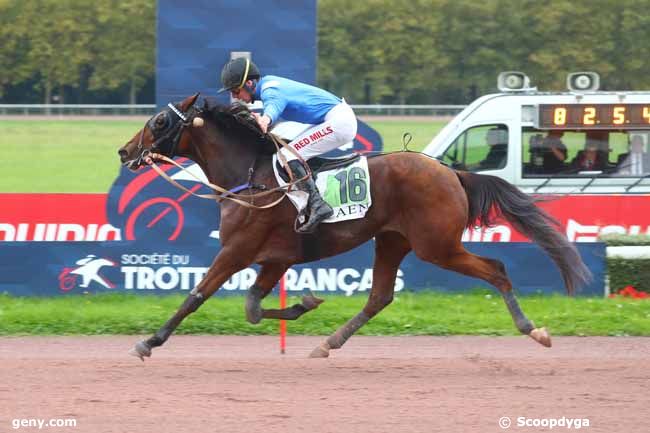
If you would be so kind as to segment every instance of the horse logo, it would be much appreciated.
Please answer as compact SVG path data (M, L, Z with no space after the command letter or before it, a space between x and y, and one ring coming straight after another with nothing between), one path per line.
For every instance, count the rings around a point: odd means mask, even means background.
M116 286L105 277L99 274L101 268L107 266L117 266L114 262L105 258L99 258L92 254L90 254L85 257L75 262L78 267L64 268L59 275L59 286L62 291L66 292L71 290L76 287L78 278L81 277L81 282L78 286L82 288L88 288L91 283L94 282L108 289L112 289Z

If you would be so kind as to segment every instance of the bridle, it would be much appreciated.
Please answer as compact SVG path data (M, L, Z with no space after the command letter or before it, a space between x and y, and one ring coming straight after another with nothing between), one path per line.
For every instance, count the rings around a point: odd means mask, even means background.
M135 160L136 165L142 165L144 159L153 153L164 155L170 158L173 158L181 136L185 128L191 125L193 119L199 114L199 110L192 104L186 112L182 111L173 104L169 102L166 109L154 115L146 122L145 126L148 127L154 137L154 141L149 149L144 149L143 143L145 128L142 129L137 146L137 150L139 154ZM158 119L163 119L159 124Z
M140 166L149 155L187 172L185 168L172 159L181 137L185 128L192 125L193 119L203 112L199 109L195 108L193 103L185 113L173 104L169 103L166 109L152 116L145 124L149 129L154 137L154 141L149 149L145 149L143 144L145 127L141 131L137 147L139 154L135 159L124 163L125 165L134 163ZM220 201L226 199L237 203L245 207L257 209L264 209L272 207L280 203L291 188L297 183L305 180L311 173L310 169L304 178L296 179L289 169L290 183L269 189L262 185L257 186L252 183L253 174L257 159L256 157L249 169L247 183L229 190L209 182L205 182L192 173L189 173L199 182L218 193L219 194L197 194L180 184L170 177L154 163L150 164L152 168L159 175L175 186L193 196ZM284 141L270 133L270 136L278 151L279 158L286 170L287 164L285 159L279 151L280 147L284 147L301 159L300 155ZM278 193L282 194L279 198L265 205L256 205L252 203L254 199ZM245 189L249 189L249 194L238 194ZM261 192L253 194L251 189L261 189Z

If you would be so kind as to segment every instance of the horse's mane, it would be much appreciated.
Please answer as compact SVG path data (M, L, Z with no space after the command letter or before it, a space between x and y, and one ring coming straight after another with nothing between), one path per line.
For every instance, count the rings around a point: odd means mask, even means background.
M217 104L205 98L202 110L207 120L210 120L227 136L254 146L258 153L268 155L275 153L276 149L275 145L269 134L264 134L259 127L252 113L245 104L235 103L229 106Z

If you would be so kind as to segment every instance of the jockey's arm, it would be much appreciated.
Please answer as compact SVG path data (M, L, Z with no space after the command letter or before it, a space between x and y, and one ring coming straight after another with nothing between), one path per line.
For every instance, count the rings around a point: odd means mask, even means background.
M285 109L288 102L285 95L283 95L276 87L269 87L262 90L260 99L262 100L264 107L264 112L262 118L267 117L269 122L266 126L275 123Z
M265 114L264 115L260 115L256 113L253 113L254 117L263 133L267 133L269 125L271 124L271 120L269 116Z

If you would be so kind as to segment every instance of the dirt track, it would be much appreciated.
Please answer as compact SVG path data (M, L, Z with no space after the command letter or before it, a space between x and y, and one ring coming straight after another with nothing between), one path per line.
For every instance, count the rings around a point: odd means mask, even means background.
M650 338L555 338L553 349L546 349L525 338L465 337L353 337L342 350L332 352L330 359L307 359L308 352L320 342L321 337L288 337L288 354L279 355L277 337L172 337L165 347L157 349L144 364L125 353L139 338L121 335L117 337L25 337L0 339L0 432L40 430L24 428L13 430L11 420L22 418L76 418L77 428L49 427L40 431L105 433L258 432L393 432L499 432L498 418L509 416L513 424L507 431L550 431L541 427L517 427L517 418L588 418L590 427L581 429L588 432L650 432L648 385L650 381ZM551 431L574 431L562 426Z

